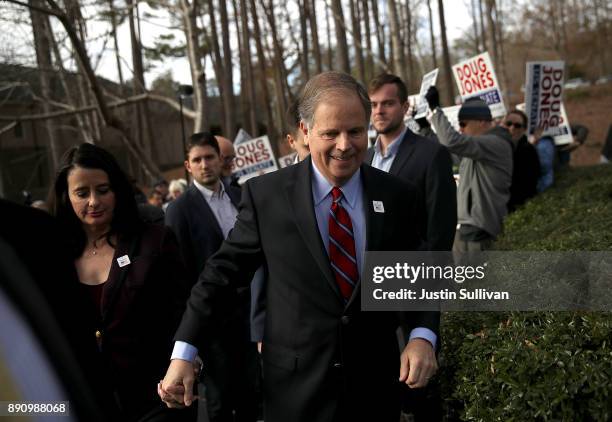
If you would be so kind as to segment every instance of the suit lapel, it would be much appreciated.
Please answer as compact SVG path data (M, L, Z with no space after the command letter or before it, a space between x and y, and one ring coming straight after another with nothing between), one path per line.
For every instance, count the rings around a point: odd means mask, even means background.
M224 237L220 226L212 210L206 201L203 195L193 183L186 193L189 197L191 205L193 204L192 212L196 217L196 221L203 224L211 224L216 233L223 239Z
M394 175L398 174L401 169L414 152L416 148L415 143L416 143L415 134L411 130L407 128L404 136L401 141L397 154L389 170L389 173Z
M319 231L314 208L313 196L311 182L311 160L309 158L296 165L298 167L293 177L288 182L286 189L290 206L294 217L296 221L298 230L303 238L310 252L324 275L326 280L340 300L342 297L340 291L332 272L329 258L327 254Z
M374 157L375 151L374 145L367 150L364 162L370 165L371 165Z

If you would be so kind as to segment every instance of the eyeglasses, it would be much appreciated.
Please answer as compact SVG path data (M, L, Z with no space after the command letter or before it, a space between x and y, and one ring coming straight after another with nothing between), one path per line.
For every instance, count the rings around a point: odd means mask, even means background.
M235 157L235 155L230 155L232 156L226 156L222 157L222 160L226 163L232 163L234 161Z
M524 125L523 124L510 121L506 121L505 124L505 126L509 128L513 127L517 129L520 129L524 127Z

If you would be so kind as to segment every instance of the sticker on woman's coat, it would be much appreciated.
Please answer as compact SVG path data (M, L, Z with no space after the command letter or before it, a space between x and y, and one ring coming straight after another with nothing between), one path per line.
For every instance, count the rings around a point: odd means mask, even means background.
M373 208L375 212L380 213L384 213L384 206L382 201L373 201Z
M119 266L119 267L123 267L129 265L131 262L128 256L129 255L125 255L118 258L117 257L117 262Z

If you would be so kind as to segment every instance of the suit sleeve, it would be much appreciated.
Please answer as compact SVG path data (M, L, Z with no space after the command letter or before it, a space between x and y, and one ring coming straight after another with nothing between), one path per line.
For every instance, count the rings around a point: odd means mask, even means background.
M171 229L176 237L187 273L188 279L192 282L197 278L195 260L193 254L193 250L191 246L191 236L188 222L183 210L182 204L174 202L169 204L166 211L165 218L165 225Z
M408 339L409 335L414 328L426 328L430 330L439 338L439 327L440 313L437 311L420 311L416 312L408 311L400 311L396 313L399 326L404 333L406 339ZM418 206L419 202L415 188L409 188L410 194L405 196L403 199L409 202L408 206L410 210L409 218L402 220L408 223L404 225L405 231L401 236L403 245L397 245L397 250L418 250L417 247L420 243L418 232L414 226L414 222L418 221L417 217L419 210Z
M452 172L452 160L450 154L446 148L441 146L438 150L433 160L427 169L426 184L426 191L425 195L427 214L427 241L429 250L440 251L444 251L451 250L456 229L457 217L456 186Z
M499 156L498 149L495 142L491 142L487 137L479 136L470 136L459 133L454 129L440 108L438 108L432 117L432 123L437 132L440 143L446 146L450 152L462 157L466 157L477 161L490 159L494 159Z
M243 193L238 215L234 228L218 250L207 262L196 284L191 291L182 320L175 337L175 341L183 341L198 347L211 336L213 331L218 328L224 318L233 307L236 297L236 288L249 285L257 268L263 264L264 258L262 253L256 212L251 193L251 183L247 183Z

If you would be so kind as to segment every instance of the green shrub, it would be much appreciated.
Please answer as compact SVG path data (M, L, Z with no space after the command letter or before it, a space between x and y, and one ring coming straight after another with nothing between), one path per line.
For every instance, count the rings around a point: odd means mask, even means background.
M446 420L489 421L612 421L612 314L559 312L503 313L478 313L446 313L442 315L442 324L439 387L444 401ZM537 251L612 250L612 165L569 170L559 175L554 187L531 201L507 219L504 236L499 239L496 249Z

